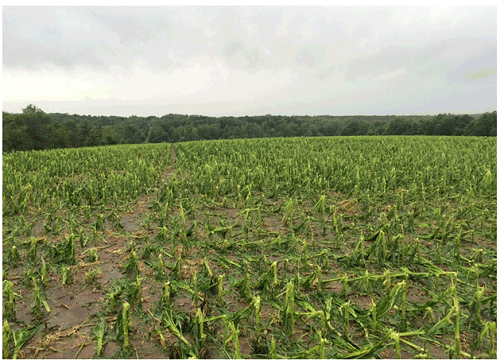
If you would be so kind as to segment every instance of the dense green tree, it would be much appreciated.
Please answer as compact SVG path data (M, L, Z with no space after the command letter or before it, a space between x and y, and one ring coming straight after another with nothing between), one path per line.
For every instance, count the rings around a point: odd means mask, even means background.
M51 145L50 135L52 119L44 112L39 108L31 104L22 110L21 122L27 126L27 134L30 139L31 137L32 145L32 149L36 150L49 149Z
M123 132L123 139L125 143L130 144L139 144L143 142L146 138L146 136L142 130L138 129L138 127L137 127L132 124L127 124Z
M391 135L408 135L412 133L413 129L413 122L404 118L405 117L396 117L395 119L391 120L387 126L386 130L386 134Z
M99 146L105 144L103 137L102 127L92 127L86 140L86 146Z
M92 128L87 120L84 120L83 122L79 124L79 128L77 140L77 147L80 147L87 146L88 142L87 143L87 138L89 137L91 129Z
M52 136L53 144L54 144L53 148L67 148L72 147L71 140L70 142L71 135L72 134L67 131L67 128L61 125L60 125L55 128L55 129Z
M491 113L485 113L478 119L470 123L466 130L467 135L480 136L496 136L497 126L497 112L495 111Z
M320 133L324 135L325 136L336 136L340 135L342 127L339 121L337 121L329 119L323 119L320 124L319 129Z
M250 138L259 138L263 137L263 134L262 129L260 125L256 123L248 123L246 128L247 136Z
M436 123L435 118L426 118L421 120L420 120L418 124L418 134L425 135L434 135L435 131Z
M115 129L114 129L110 126L106 126L102 127L102 138L103 144L111 145L118 144L119 142L119 138L118 134Z
M376 122L370 124L370 127L367 134L370 135L380 135L387 134L387 129L386 131L387 125L385 122L381 121L374 121Z
M436 119L436 123L435 127L434 132L437 135L445 135L449 136L454 134L455 132L455 121L454 116L450 115L452 114L444 115L440 114Z
M359 135L363 135L368 133L369 127L369 123L363 120L352 120L345 124L341 131L341 135L346 136Z
M24 150L29 150L33 147L31 139L28 135L27 131L29 127L25 124L23 124L21 119L22 115L18 114L13 114L4 112L2 113L3 135L3 151Z
M472 116L465 114L467 115L460 115L454 116L454 120L455 124L454 125L454 133L451 135L456 135L458 136L465 135L465 131L470 123L474 120Z
M166 142L168 138L163 128L160 124L156 123L154 123L151 127L150 135L149 140L150 143L155 143Z
M496 136L496 111L479 116L442 114L433 117L415 116L310 116L273 116L268 114L263 116L223 117L218 118L199 115L168 114L161 117L142 117L96 116L61 113L47 114L33 105L29 105L19 114L3 113L3 151L7 151L90 146L125 143L164 142L176 142L193 140L266 137L325 136L352 135L381 135L385 134L400 135L461 135Z
M172 134L173 143L174 142L179 142L188 141L189 139L189 128L188 128L184 126L180 126L176 128L175 128Z

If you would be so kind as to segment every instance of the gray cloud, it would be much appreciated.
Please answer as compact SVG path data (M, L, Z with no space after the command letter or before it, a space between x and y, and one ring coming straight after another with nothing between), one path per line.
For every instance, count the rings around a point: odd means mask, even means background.
M117 79L130 76L139 66L158 76L186 70L186 77L192 76L188 70L201 64L214 68L213 78L205 81L223 88L225 83L239 84L231 75L243 71L252 76L265 72L271 76L282 74L285 68L291 77L287 86L296 89L292 96L309 99L314 95L337 100L339 93L367 97L367 102L375 106L370 100L390 95L398 99L405 94L422 97L430 92L415 93L414 89L435 89L437 83L440 91L449 93L461 84L465 93L471 93L471 84L496 88L496 7L200 7L3 7L3 58L4 74L23 74L27 77L35 77L42 71L70 75L79 72L115 74ZM280 89L281 99L276 94L272 99L283 104L290 94ZM237 93L237 88L227 93ZM181 84L176 85L182 93Z
M309 43L311 44L301 45L297 51L297 55L296 60L297 65L302 66L304 65L310 68L312 68L327 54L327 50L325 45L316 43Z
M225 44L224 49L224 55L229 58L235 57L234 56L238 53L244 51L245 47L244 46L241 42L235 41L230 41Z
M487 78L491 76L495 76L498 74L497 73L496 69L493 69L486 68L471 72L467 71L465 75L465 79L475 81L481 79Z
M491 33L491 29L480 32L466 32L473 25L467 19L454 23L448 20L427 24L415 14L416 21L412 23L410 11L403 11L410 21L410 25L403 24L404 17L394 8L275 8L222 8L218 7L200 8L165 7L157 8L118 7L86 8L31 8L5 7L4 12L4 66L36 68L43 65L92 67L112 63L123 65L137 61L146 61L160 67L169 67L176 63L176 57L188 62L199 55L225 59L232 66L253 68L258 64L280 67L295 63L300 66L315 67L318 58L326 55L328 49L332 54L350 58L356 64L346 77L356 77L360 66L370 65L379 69L396 66L399 58L406 62L426 52L435 58L451 47L474 48L477 40L484 39L484 33ZM496 26L496 19L483 12L476 15L487 28ZM242 53L247 62L234 64L230 61ZM389 63L379 54L388 50L394 58ZM37 55L35 60L24 57L28 51ZM433 9L417 8L416 13L429 12ZM367 60L371 56L380 57L382 62ZM461 34L468 36L464 39L459 38ZM456 15L450 9L450 16ZM422 43L427 45L422 50ZM494 35L491 40L496 42Z

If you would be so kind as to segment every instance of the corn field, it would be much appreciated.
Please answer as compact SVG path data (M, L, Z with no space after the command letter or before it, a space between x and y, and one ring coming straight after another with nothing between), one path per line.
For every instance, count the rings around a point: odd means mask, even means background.
M497 280L497 164L496 138L399 136L360 137L288 138L205 141L165 144L124 145L3 154L3 358L334 358L496 358Z

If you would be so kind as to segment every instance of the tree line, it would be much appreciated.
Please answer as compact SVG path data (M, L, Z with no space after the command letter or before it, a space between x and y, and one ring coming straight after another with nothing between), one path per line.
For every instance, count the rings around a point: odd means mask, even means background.
M479 115L466 115L440 114L436 116L277 116L270 115L234 117L213 117L198 115L167 114L161 117L154 116L142 117L97 116L55 113L47 113L33 105L29 105L19 113L3 112L3 151L38 150L60 148L123 144L153 143L221 139L274 137L325 136L379 135L437 135L460 136L496 136L496 127L497 115L496 111Z

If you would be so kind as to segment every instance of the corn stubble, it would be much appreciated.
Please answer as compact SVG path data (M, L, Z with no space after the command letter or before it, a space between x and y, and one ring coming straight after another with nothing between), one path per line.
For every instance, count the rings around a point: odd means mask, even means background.
M443 358L496 358L496 139L460 137L324 137L316 138L262 139L175 143L175 164L168 144L150 144L3 154L4 273L3 290L3 358L24 356L26 341L39 336L43 324L58 312L50 312L51 291L55 286L71 292L72 286L104 291L90 334L96 357L140 358L144 341L156 342L164 358ZM105 283L105 262L114 262L122 277ZM18 321L23 303L30 303L32 325ZM127 239L111 261L104 251L118 239ZM106 343L117 341L120 349L114 354L107 354ZM127 221L133 214L140 218L132 232Z

